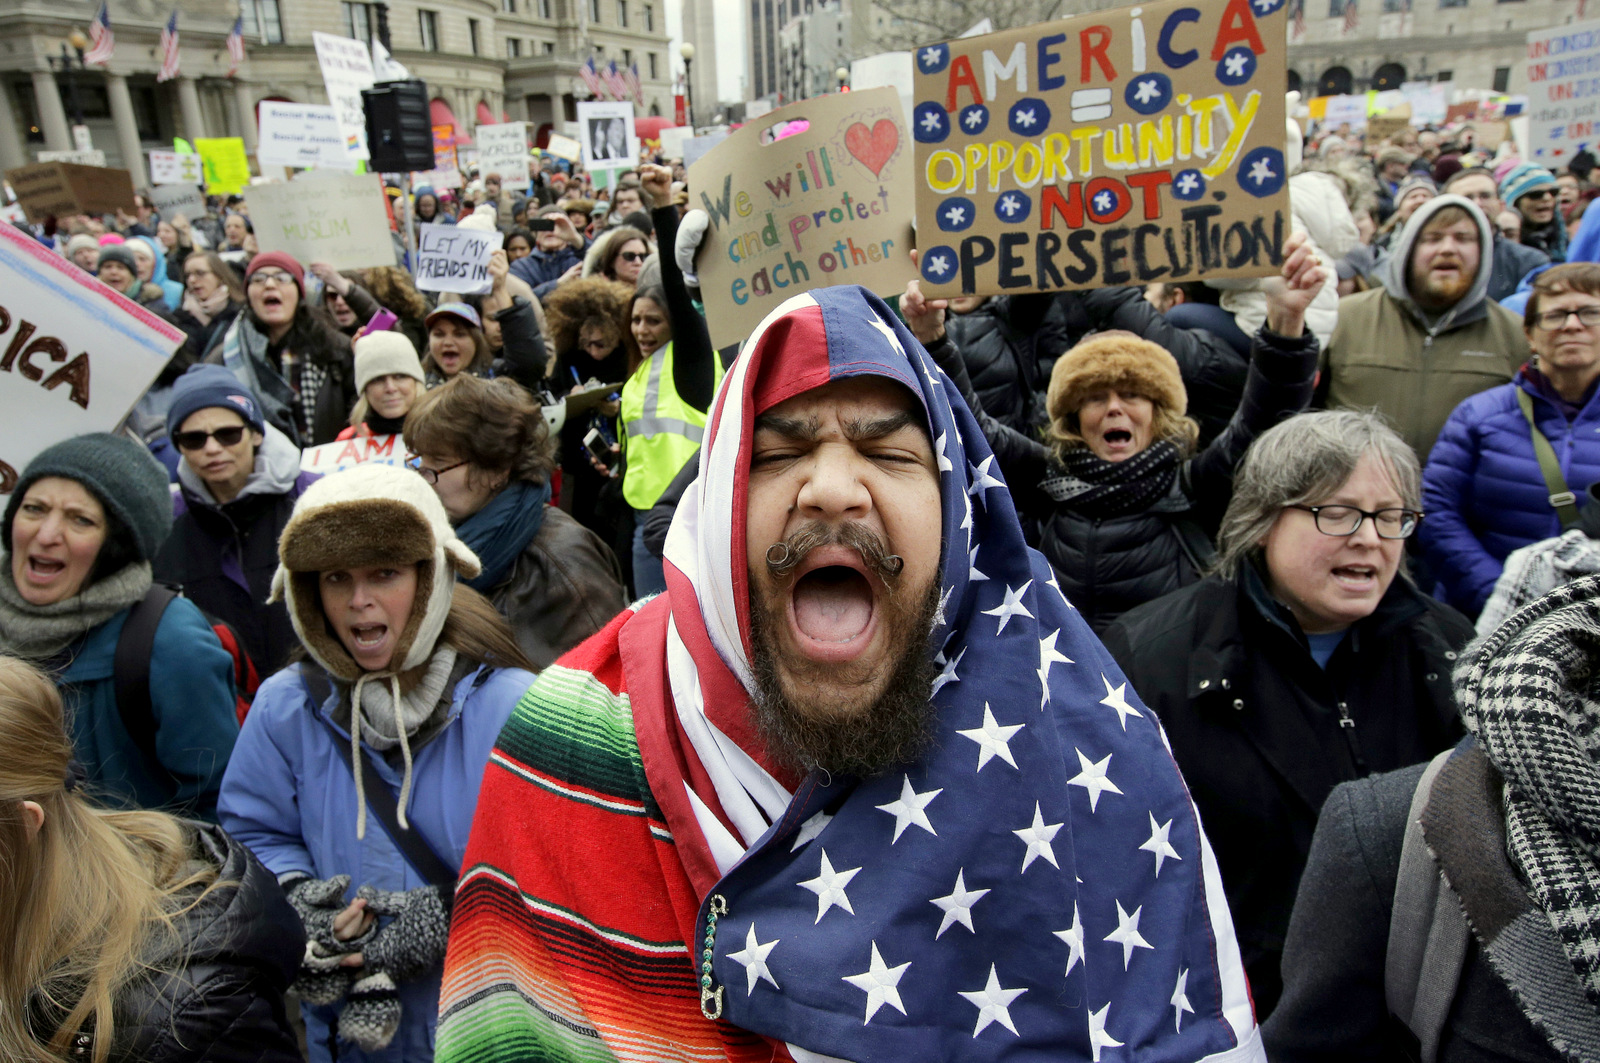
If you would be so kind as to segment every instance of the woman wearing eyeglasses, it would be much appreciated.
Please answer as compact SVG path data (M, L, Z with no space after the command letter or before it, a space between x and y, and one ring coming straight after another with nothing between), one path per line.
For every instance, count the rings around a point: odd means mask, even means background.
M264 421L258 399L222 366L197 365L177 380L168 417L168 433L180 456L174 527L154 561L155 578L176 585L206 613L231 625L262 676L282 667L298 642L283 603L266 605L277 564L277 542L298 498L318 475L300 471L300 452L281 431Z
M1594 397L1600 373L1600 264L1572 263L1553 267L1536 277L1524 314L1524 330L1533 355L1509 383L1484 391L1461 402L1449 417L1430 455L1423 476L1423 499L1429 518L1419 537L1427 563L1453 606L1474 617L1483 609L1512 551L1561 534L1577 522L1577 508L1590 484L1600 480L1600 402ZM1565 492L1576 496L1566 505L1556 506L1550 499ZM1548 444L1549 460L1540 460L1541 439Z
M1260 435L1243 458L1219 534L1216 564L1204 580L1126 613L1102 637L1142 699L1160 718L1216 853L1260 1019L1266 1019L1280 995L1279 956L1319 810L1337 783L1417 763L1454 744L1462 733L1451 696L1451 668L1473 629L1456 611L1418 591L1401 571L1405 543L1420 523L1418 460L1401 438L1372 412L1329 411L1300 414ZM1153 819L1151 852L1158 852L1162 816Z

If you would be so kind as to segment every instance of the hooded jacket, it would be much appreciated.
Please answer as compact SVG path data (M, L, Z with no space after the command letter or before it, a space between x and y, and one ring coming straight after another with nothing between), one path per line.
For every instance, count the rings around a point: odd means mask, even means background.
M277 428L267 424L253 473L234 500L222 505L185 460L178 465L179 492L174 499L175 527L153 563L156 580L177 584L205 612L228 623L238 633L249 656L263 675L282 667L298 642L283 603L266 604L278 562L277 543L299 496L318 475L300 471L300 452Z
M1492 234L1488 221L1471 201L1451 194L1432 198L1417 209L1401 231L1393 253L1379 268L1382 287L1346 297L1340 303L1338 323L1322 360L1317 404L1331 409L1378 408L1424 461L1449 415L1465 398L1509 380L1526 355L1527 345L1519 319L1487 298L1493 251L1482 255L1470 289L1454 306L1432 315L1416 303L1406 281L1407 266L1420 231L1439 210L1452 205L1466 208L1478 226L1480 249L1492 249Z

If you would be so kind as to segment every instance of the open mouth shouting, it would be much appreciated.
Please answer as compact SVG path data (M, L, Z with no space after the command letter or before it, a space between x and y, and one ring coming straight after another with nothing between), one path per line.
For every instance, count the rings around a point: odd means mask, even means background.
M386 624L380 623L350 624L349 630L352 637L351 648L358 662L364 665L367 660L381 659L386 662L389 656L391 628Z
M1357 563L1333 567L1331 576L1340 587L1349 591L1362 594L1376 592L1379 588L1379 569L1374 565Z
M877 631L884 597L895 586L903 563L899 557L888 554L882 540L872 531L854 523L833 530L811 524L767 551L768 571L779 580L789 579L785 611L791 638L801 653L814 662L839 663L855 660L870 646Z
M1134 436L1130 430L1121 428L1113 428L1103 431L1102 436L1105 448L1110 454L1117 455L1132 454L1134 446Z
M68 566L65 560L30 553L26 558L25 577L30 585L42 588L50 587L65 573Z

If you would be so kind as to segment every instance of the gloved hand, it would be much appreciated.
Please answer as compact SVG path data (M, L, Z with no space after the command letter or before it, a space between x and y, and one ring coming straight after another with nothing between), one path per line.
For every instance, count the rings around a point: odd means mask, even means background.
M367 971L350 988L338 1019L337 1030L339 1036L354 1043L364 1052L373 1053L387 1048L398 1029L403 1014L394 980L383 971Z
M382 890L363 885L357 892L357 898L366 900L368 912L391 919L362 950L366 969L388 973L396 983L404 983L443 961L446 949L452 895L442 888L430 885L403 892Z
M377 925L375 920L364 934L348 940L339 940L334 933L334 920L348 905L342 900L350 881L349 875L341 875L320 881L306 876L284 880L283 884L289 902L299 916L306 931L307 944L298 976L290 989L307 1002L322 1005L331 1004L345 995L357 973L355 969L341 966L343 957L361 950L364 944L373 939Z
M709 227L710 218L706 211L697 208L689 211L680 219L673 252L674 257L687 286L698 289L699 285L695 267L696 255Z

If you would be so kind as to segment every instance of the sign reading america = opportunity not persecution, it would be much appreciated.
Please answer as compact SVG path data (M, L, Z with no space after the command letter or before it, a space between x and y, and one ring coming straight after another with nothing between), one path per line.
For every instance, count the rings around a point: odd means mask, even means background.
M929 296L990 295L1141 283L1268 275L1278 270L1290 228L1285 154L1285 0L1165 0L920 48L914 53L916 95L911 132L916 142L917 217L921 276Z

